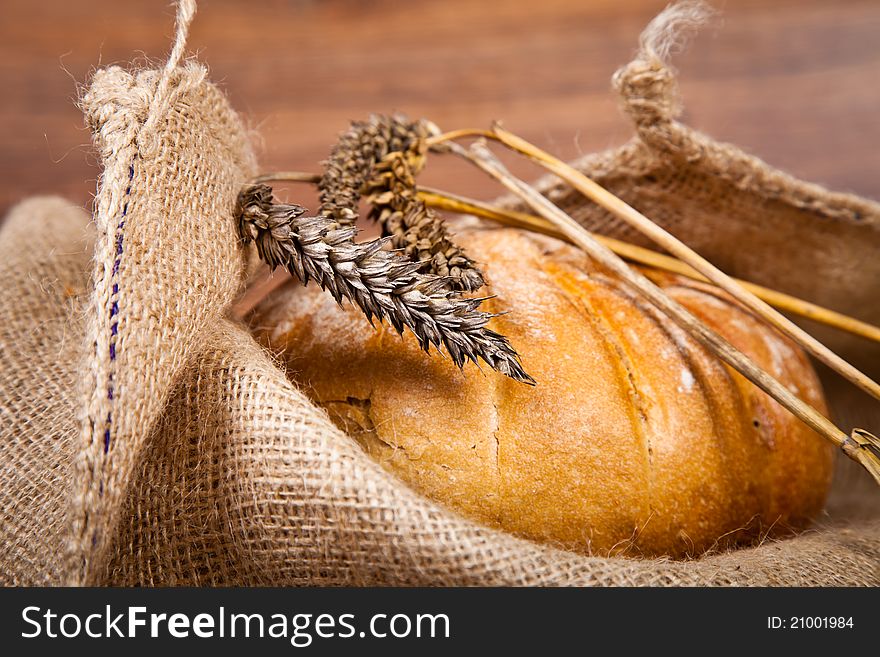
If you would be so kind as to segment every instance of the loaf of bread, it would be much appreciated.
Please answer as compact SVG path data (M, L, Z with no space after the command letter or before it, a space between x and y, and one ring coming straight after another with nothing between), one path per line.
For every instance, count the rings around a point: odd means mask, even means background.
M388 325L374 329L355 308L339 308L329 295L292 281L276 290L255 312L252 323L257 336L273 353L280 353L290 376L378 461L418 491L478 521L527 538L586 553L685 557L803 528L822 510L832 473L833 450L823 440L758 389L707 352L670 321L578 251L558 241L511 229L478 229L457 236L482 266L493 298L483 305L490 311L511 311L492 320L491 327L509 337L537 384L533 388L472 364L459 371L444 354L422 352L411 334L401 337ZM800 397L824 411L822 391L806 355L712 286L653 272L666 292L755 360Z

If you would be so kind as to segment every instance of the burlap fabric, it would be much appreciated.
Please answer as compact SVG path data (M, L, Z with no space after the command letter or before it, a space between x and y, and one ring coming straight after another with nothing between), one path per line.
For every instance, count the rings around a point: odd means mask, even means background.
M163 70L128 73L116 67L97 72L81 103L104 164L93 220L58 199L33 199L14 208L0 233L0 346L0 581L6 584L391 585L815 585L880 583L880 502L866 477L850 468L836 484L829 510L813 530L794 538L686 562L585 557L538 545L475 524L418 495L375 463L296 388L243 326L229 318L229 306L244 284L248 255L237 242L231 207L240 184L255 171L255 160L241 122L198 64L178 67L179 49ZM672 121L668 97L674 78L648 50L615 79L637 121L638 138L620 150L586 158L579 166L648 214L663 221L734 273L772 284L876 321L880 275L869 255L880 243L880 207L792 180L728 146L720 146ZM817 254L827 253L821 271L761 232L818 233ZM620 227L548 180L549 192L583 223L620 235ZM838 407L865 410L848 391L841 389ZM741 256L722 244L732 237L754 247Z

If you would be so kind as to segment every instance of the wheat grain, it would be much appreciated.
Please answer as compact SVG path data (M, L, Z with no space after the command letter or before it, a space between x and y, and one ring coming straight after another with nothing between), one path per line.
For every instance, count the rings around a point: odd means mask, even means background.
M422 263L421 271L443 277L452 288L474 292L484 285L482 273L462 249L453 242L442 219L417 196L415 177L424 166L427 149L425 141L431 131L426 121L409 122L404 116L373 115L366 121L353 122L348 130L341 135L324 166L324 172L319 183L322 214L333 217L342 227L356 222L359 199L364 196L371 207L369 217L381 224L384 235L390 236L392 247L403 251L411 260Z
M458 367L481 359L494 369L520 382L534 385L534 380L523 370L517 353L505 337L487 328L488 320L497 315L477 310L484 298L463 298L448 286L448 278L420 272L421 263L409 260L398 252L383 249L390 237L359 243L354 241L357 230L353 225L342 225L336 218L328 216L306 217L306 210L301 206L276 202L268 184L252 184L244 187L239 194L236 211L242 239L254 241L260 257L272 267L283 266L305 284L313 279L339 302L346 298L359 307L370 321L387 319L400 334L407 327L413 332L422 348L427 352L431 345L444 348Z

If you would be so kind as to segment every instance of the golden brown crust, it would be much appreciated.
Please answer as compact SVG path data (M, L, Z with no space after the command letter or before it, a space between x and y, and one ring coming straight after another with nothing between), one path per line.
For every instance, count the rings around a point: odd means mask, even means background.
M582 255L557 241L508 229L471 231L459 237L462 244L481 259L491 294L490 309L513 311L492 321L495 329L508 336L539 385L533 389L472 365L460 372L446 357L421 353L411 334L401 338L387 326L374 330L356 311L339 309L328 295L292 283L275 291L254 316L255 332L271 350L280 350L289 374L380 462L424 494L485 523L533 539L596 554L691 556L767 533L802 528L821 510L831 477L832 451L820 438ZM669 275L660 278L669 293L811 403L825 409L818 381L803 353L711 287Z

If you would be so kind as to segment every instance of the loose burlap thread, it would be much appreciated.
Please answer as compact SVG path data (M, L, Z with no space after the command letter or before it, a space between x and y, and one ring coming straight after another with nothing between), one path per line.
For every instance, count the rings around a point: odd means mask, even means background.
M529 542L473 523L415 493L372 460L294 386L243 325L229 318L229 306L244 284L248 254L237 241L232 211L236 191L257 169L248 136L235 112L197 64L180 65L182 36L164 70L131 73L115 67L97 72L81 102L104 165L93 219L58 199L36 198L14 208L0 233L0 265L6 284L0 292L0 514L0 581L6 584L276 585L851 585L880 583L880 518L876 493L862 474L849 468L836 484L828 514L802 536L685 562L588 557ZM584 159L578 167L739 275L798 292L788 268L799 264L779 249L771 262L730 253L722 241L731 234L751 245L757 217L768 230L818 232L836 245L825 253L824 273L845 252L844 270L825 278L809 267L798 270L813 283L803 296L870 318L857 302L877 297L880 276L867 254L880 245L880 207L791 179L729 146L719 145L673 121L673 76L649 38L637 60L616 75L616 85L637 122L637 139L620 149ZM550 178L543 183L548 193L585 225L632 238L623 228ZM831 389L838 408L867 412L847 389ZM179 19L184 35L193 5L184 1ZM756 249L776 247L769 236ZM844 346L864 355L853 340Z

